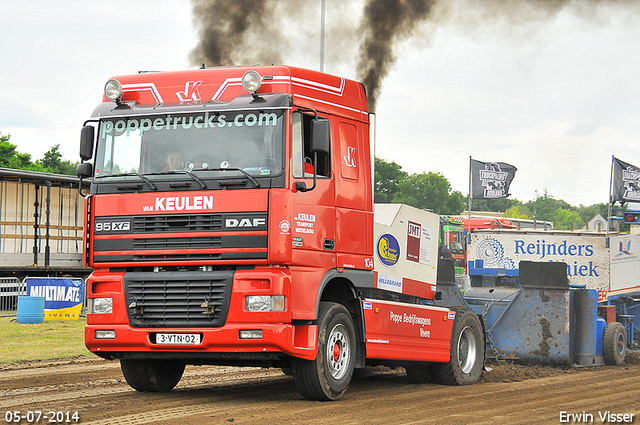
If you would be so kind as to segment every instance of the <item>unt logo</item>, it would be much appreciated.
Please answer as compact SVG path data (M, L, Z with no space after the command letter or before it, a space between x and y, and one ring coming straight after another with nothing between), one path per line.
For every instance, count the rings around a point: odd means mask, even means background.
M421 226L418 224L414 224L416 223L409 222L408 225L408 236L411 236L416 238L420 238L421 234Z
M188 81L185 85L185 90L176 92L176 95L181 102L192 101L200 101L201 97L199 92L199 88L203 81Z
M356 148L354 147L348 146L347 149L347 155L343 156L343 158L347 166L350 167L356 168L357 167L356 160Z

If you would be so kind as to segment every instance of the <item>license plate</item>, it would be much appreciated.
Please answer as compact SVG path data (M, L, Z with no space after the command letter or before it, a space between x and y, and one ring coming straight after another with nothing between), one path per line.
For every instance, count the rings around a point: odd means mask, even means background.
M164 333L156 333L156 343L159 344L185 345L196 345L200 344L200 334Z

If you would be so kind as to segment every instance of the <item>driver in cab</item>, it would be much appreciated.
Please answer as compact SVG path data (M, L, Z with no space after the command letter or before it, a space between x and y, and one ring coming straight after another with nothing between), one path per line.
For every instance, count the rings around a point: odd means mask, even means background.
M184 165L181 153L179 152L169 152L165 160L167 165L162 171L184 170Z

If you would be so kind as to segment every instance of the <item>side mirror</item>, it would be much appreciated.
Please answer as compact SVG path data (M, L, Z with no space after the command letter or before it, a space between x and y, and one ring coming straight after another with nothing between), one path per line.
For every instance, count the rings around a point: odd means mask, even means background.
M94 127L90 125L87 125L82 128L81 132L80 151L80 157L82 161L86 161L92 158L93 154L94 142Z
M311 133L310 142L311 152L316 152L320 154L329 155L330 149L330 124L329 120L325 119L314 119L311 123Z
M76 175L80 178L87 178L92 177L93 172L93 168L91 163L81 163L77 165Z

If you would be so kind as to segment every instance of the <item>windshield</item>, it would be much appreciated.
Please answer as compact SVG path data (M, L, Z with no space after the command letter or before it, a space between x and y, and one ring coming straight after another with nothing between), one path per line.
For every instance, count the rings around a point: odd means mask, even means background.
M464 235L463 231L462 226L444 225L443 228L443 245L453 253L456 254L460 253L464 253Z
M190 171L202 175L213 174L222 169L238 169L254 176L265 176L281 173L284 154L283 144L284 134L284 111L257 111L207 112L112 118L101 120L98 132L98 145L95 166L95 176L99 178L125 174L162 175L170 174L174 171Z

